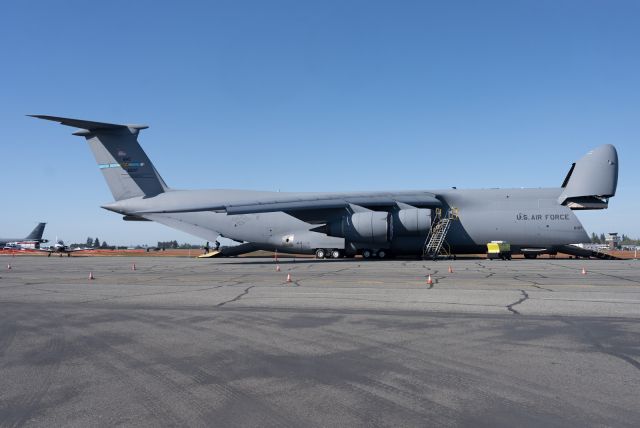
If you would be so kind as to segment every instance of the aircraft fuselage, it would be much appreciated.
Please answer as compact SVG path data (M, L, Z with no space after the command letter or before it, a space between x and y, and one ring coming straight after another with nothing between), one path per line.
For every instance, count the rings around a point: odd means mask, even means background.
M446 241L454 254L485 252L487 243L493 240L502 240L510 243L515 253L523 248L544 248L551 249L556 246L588 241L588 237L582 225L572 210L558 203L562 188L541 188L537 189L492 189L424 191L424 194L437 194L443 209L456 209L459 218L453 222ZM346 249L350 243L342 237L328 236L322 233L311 231L317 224L308 223L283 212L273 212L233 215L222 212L207 211L182 213L178 212L144 214L145 211L162 210L158 207L179 207L182 200L189 200L193 206L200 198L203 204L214 205L216 201L240 205L245 201L253 201L286 195L282 193L230 190L173 190L151 198L132 198L110 204L104 208L126 215L139 216L213 241L219 235L238 241L252 242L264 249L295 253L311 253L318 248ZM387 248L397 254L420 254L425 243L426 233L392 237L387 243L379 244L378 248ZM408 194L414 195L422 192L387 192L401 199Z

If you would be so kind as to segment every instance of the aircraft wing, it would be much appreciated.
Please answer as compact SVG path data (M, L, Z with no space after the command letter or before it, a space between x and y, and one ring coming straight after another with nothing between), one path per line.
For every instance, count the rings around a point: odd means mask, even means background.
M285 212L304 221L314 223L321 223L334 216L336 212L342 211L353 205L370 209L390 208L402 204L418 207L430 208L443 206L441 202L434 193L418 192L406 192L390 193L373 192L369 193L317 194L284 194L248 201L242 201L225 204L198 203L194 204L181 204L180 207L159 210L141 211L136 213L141 215L211 211L224 212L230 215L249 214L272 212Z
M37 248L33 250L37 251L51 253L70 253L80 251L85 251L94 250L94 248L67 248L63 250L52 248L47 248Z

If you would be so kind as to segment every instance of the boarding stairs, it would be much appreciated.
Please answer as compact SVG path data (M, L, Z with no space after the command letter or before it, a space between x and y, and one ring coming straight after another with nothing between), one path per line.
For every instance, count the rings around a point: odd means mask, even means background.
M451 226L452 222L458 218L457 209L453 209L449 211L443 216L441 209L435 209L435 217L433 221L432 226L426 239L423 251L423 259L437 259L442 254L449 255L448 246L446 246L446 238Z

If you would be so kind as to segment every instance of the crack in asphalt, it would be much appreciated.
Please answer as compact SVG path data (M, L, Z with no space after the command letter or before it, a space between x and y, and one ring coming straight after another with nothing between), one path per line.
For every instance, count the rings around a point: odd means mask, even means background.
M555 290L543 287L538 283L534 281L521 278L518 274L512 277L515 280L527 283L531 286L536 288L552 292Z
M308 281L306 280L321 278L325 276L334 274L345 271L350 269L352 268L346 267L348 268L344 268L333 271L320 272L306 276L302 279L292 281L295 285L299 287L301 281ZM291 270L293 269L288 269Z
M231 303L237 301L238 301L244 296L248 294L251 289L255 287L255 285L247 287L242 293L241 293L232 299L220 303L215 306L217 307L221 307L227 304L227 303Z
M522 297L518 300L517 301L506 306L507 309L511 312L516 315L520 315L520 312L514 309L513 308L513 307L522 303L527 300L529 296L526 292L526 291L521 289L520 292L521 292L523 297Z
M247 274L243 274L222 282L227 282L223 284L195 289L189 288L176 291L163 291L147 293L140 293L128 295L118 295L105 297L98 299L91 299L78 302L79 303L93 303L135 297L156 296L160 295L183 294L204 291L226 287L230 287L242 284L241 279L247 276ZM84 293L79 293L63 291L34 288L40 291L46 291L50 293L74 294L87 295Z

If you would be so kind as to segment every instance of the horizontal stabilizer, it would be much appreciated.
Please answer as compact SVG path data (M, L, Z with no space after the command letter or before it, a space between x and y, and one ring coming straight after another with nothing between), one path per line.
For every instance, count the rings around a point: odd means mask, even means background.
M129 125L115 124L82 120L70 118L57 117L46 115L27 115L36 118L58 122L61 124L72 127L84 129L91 131L101 129L117 129L122 128L145 129L149 127L145 125Z

